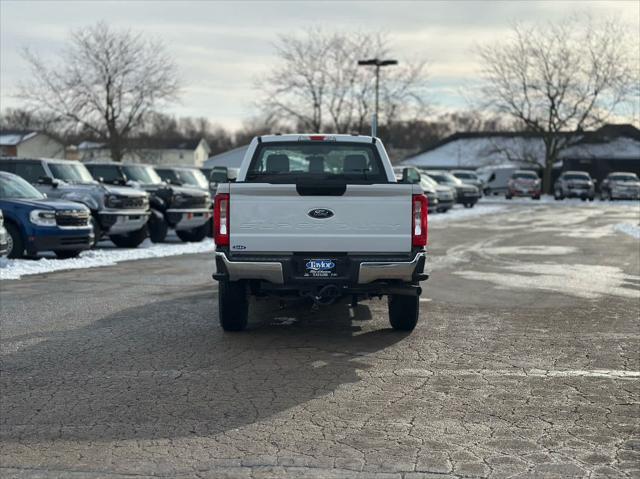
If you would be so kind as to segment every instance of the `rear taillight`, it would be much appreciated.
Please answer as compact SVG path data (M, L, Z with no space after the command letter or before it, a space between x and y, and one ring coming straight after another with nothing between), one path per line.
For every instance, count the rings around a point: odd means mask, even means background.
M214 238L216 246L229 246L229 214L230 198L228 193L220 193L215 196L214 209Z
M412 245L420 247L427 245L427 236L428 222L427 218L428 210L428 200L426 196L422 194L413 195L412 206Z

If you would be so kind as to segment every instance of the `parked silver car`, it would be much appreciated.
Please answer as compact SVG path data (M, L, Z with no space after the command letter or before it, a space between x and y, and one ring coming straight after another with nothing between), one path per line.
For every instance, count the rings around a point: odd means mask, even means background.
M456 202L456 192L455 188L439 184L425 173L421 171L421 185L430 185L436 192L438 200L438 204L436 210L437 212L444 213L453 207Z
M584 201L588 200L593 202L595 195L595 189L594 182L588 173L583 171L564 171L556 181L554 188L554 198L557 200L561 200L565 198L580 198Z
M467 208L472 208L479 199L481 195L480 190L476 187L472 185L463 183L462 181L446 171L426 170L425 173L439 184L455 188L456 192L456 202L462 204Z
M640 180L635 173L623 172L612 172L603 181L601 185L601 199L603 200L607 199L611 200L622 199L640 199Z
M469 170L452 170L450 173L464 183L472 185L478 188L481 193L483 192L484 188L484 183L480 177L473 171Z
M424 192L428 199L428 212L438 211L439 203L437 192L435 187L427 181L423 180L421 173L415 167L393 167L394 174L398 182L414 184L420 184Z

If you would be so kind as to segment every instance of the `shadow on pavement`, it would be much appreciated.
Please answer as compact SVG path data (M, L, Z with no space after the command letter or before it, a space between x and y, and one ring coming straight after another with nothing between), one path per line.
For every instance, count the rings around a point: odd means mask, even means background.
M272 302L254 306L250 330L244 333L224 334L218 325L216 300L208 293L157 302L116 312L84 328L62 332L4 357L0 411L3 422L1 432L4 440L169 438L193 435L208 436L255 422L334 391L342 385L359 381L357 370L368 369L361 356L383 350L407 336L388 329L364 333L354 323L347 305L336 305L314 313L307 306L282 309ZM355 320L371 319L369 308L360 304Z

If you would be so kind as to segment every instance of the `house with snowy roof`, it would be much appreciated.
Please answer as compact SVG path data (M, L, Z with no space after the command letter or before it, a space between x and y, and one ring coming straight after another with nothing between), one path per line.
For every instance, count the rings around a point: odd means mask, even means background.
M522 166L544 165L544 144L540 135L532 132L464 132L454 134L425 150L403 160L402 164L437 169L475 169L487 166L505 165ZM608 124L594 131L584 132L576 140L575 144L561 152L557 168L563 170L582 170L590 172L594 178L602 179L611 171L628 171L640 173L640 130L629 124Z
M123 157L123 162L138 163L147 163L155 165L180 166L190 166L201 167L208 158L210 151L210 146L204 138L188 139L157 139L137 138L127 141L128 148ZM92 141L84 141L76 146L72 154L73 158L82 161L111 160L110 151L106 144Z
M6 130L0 130L0 156L24 157L39 158L37 157L54 158L65 158L65 145L47 134L36 130L18 130L8 129Z

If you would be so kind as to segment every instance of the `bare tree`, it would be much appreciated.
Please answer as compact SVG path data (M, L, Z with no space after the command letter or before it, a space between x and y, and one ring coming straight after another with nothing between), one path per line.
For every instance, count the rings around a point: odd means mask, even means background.
M58 65L49 65L31 51L25 49L24 56L31 68L31 81L20 86L20 95L32 107L58 116L72 129L84 129L107 143L113 160L120 161L127 148L127 139L141 126L148 115L166 103L175 100L179 87L175 65L161 43L144 38L141 34L129 30L117 31L101 22L92 26L72 31L67 49L62 54Z
M265 93L260 105L269 121L296 126L308 131L331 131L342 133L365 130L372 109L374 90L374 77L369 69L358 67L357 61L364 58L383 57L389 54L388 38L381 34L359 33L329 33L315 27L303 35L281 35L276 45L279 62L265 78L256 80L256 88ZM384 72L381 84L381 96L383 105L381 113L382 123L414 113L424 108L425 62L409 63L389 73Z
M593 22L590 18L577 17L557 23L530 26L518 25L514 27L511 36L497 43L480 47L478 53L483 65L484 88L482 92L490 107L498 112L507 114L522 124L525 129L539 134L544 144L544 192L549 192L553 165L558 159L561 152L579 140L581 132L601 124L617 111L623 103L630 99L638 79L638 47L632 43L630 29L620 21Z
M55 132L55 126L59 119L53 115L37 111L28 110L17 108L8 108L0 114L0 129L29 130L41 130L51 134Z

